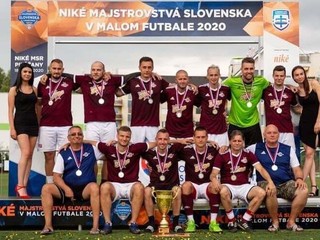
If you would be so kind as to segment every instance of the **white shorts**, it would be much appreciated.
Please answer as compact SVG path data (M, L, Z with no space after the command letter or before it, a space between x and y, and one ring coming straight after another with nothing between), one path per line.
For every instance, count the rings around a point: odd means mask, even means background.
M117 200L122 198L129 199L130 202L131 200L131 195L130 197L131 190L134 184L139 182L127 183L123 183L113 182L109 182L114 186L115 190L115 196L113 200L113 202Z
M132 143L149 142L155 142L155 138L157 133L159 129L158 127L142 126L144 127L136 126L132 126L134 127L130 127L132 132L131 141Z
M224 185L228 188L231 193L231 200L238 199L240 199L244 201L248 204L249 203L247 197L250 190L254 187L256 187L252 184L244 184L240 185L222 184Z
M89 122L87 123L86 124L86 139L91 140L93 140L103 142L108 142L108 141L116 139L116 123L114 122Z
M279 138L279 142L283 143L284 144L291 146L291 149L292 147L295 152L296 148L294 138L294 134L292 133L287 132L283 132L281 133L280 131Z
M208 140L213 141L214 141L220 146L218 147L225 146L229 146L229 144L228 133L226 132L222 134L208 134Z
M196 192L195 195L194 200L196 200L200 198L209 200L208 196L207 195L207 190L208 186L210 183L211 182L201 184L199 185L191 182Z
M55 151L57 150L66 143L68 142L67 135L68 137L68 131L71 126L56 127L46 126L42 126L39 128L38 147L38 151L47 152Z

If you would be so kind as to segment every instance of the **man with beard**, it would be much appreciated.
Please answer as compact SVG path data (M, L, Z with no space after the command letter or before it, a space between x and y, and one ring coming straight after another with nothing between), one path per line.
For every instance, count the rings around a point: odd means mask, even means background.
M72 125L71 102L72 92L76 87L72 79L62 76L64 68L62 60L58 59L53 59L50 64L49 68L50 76L46 82L38 84L38 102L41 107L39 136L38 145L38 149L44 153L45 159L45 172L47 177L47 183L52 183L53 175L54 159L57 151L67 140L68 130Z
M225 80L223 84L229 87L231 91L231 105L230 114L228 118L229 124L228 133L230 134L234 130L239 130L244 133L245 141L246 146L262 141L262 136L259 121L260 119L258 109L257 107L262 97L263 91L270 84L268 80L260 76L254 76L255 68L255 63L254 59L250 57L247 57L242 60L241 67L241 71L242 75L239 77L231 77Z

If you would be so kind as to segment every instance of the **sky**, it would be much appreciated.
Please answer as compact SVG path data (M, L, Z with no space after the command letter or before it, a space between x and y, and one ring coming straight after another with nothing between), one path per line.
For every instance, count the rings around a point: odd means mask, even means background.
M54 57L61 58L65 64L65 72L76 73L82 73L89 72L91 63L96 60L100 60L106 64L106 68L113 73L128 73L138 70L138 61L141 56L150 56L154 59L155 65L155 71L163 75L173 75L178 69L186 69L190 75L205 75L207 67L212 64L219 65L221 70L222 74L227 74L230 61L232 57L244 56L250 51L257 49L257 45L246 45L238 44L226 45L216 44L212 45L204 44L199 44L195 45L189 44L185 45L177 44L129 44L95 45L56 45L52 44L53 39L49 39L49 60ZM319 13L320 5L320 0L300 0L300 53L320 52L320 29L319 31L320 15ZM5 70L10 70L10 0L0 0L0 27L1 31L0 40L0 67Z

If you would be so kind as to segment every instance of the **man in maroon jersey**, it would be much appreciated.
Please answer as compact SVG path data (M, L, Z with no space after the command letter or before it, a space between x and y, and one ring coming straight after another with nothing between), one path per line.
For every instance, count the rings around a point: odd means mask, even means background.
M299 105L298 104L295 95L289 87L285 86L284 82L286 77L286 70L284 66L278 64L273 70L273 75L274 83L266 88L263 93L264 104L265 108L266 126L270 124L276 125L280 133L279 142L286 144L290 146L295 150L296 149L295 144L293 130L293 125L290 111L292 106L294 106L293 110L297 109Z
M140 76L136 78L132 79L123 86L117 91L117 96L122 96L130 93L132 97L131 125L132 133L132 142L134 143L154 140L160 124L159 121L160 95L161 91L162 91L170 84L164 80L153 80L152 75L153 67L154 67L152 58L148 57L142 57L139 61Z
M243 133L239 130L235 130L231 132L229 140L230 142L230 149L223 154L218 154L215 160L210 178L214 190L220 193L221 201L226 213L229 222L228 227L231 232L237 232L237 225L239 228L248 232L252 231L252 230L249 224L255 212L259 207L267 194L272 195L276 193L275 186L269 174L262 166L253 153L244 149L244 138ZM232 199L240 199L248 203L248 207L241 220L236 221L232 208ZM267 182L266 191L259 187L249 183L248 177L253 166ZM221 184L217 178L217 177L220 173L221 177Z
M50 64L49 69L51 76L44 84L39 82L38 87L38 102L41 107L40 122L38 145L38 149L44 152L45 160L45 172L47 177L47 183L52 183L53 177L52 179L53 174L54 160L56 152L63 144L67 142L68 129L72 126L71 101L72 92L76 87L72 79L62 76L64 68L62 60L58 59L53 59Z
M208 132L208 139L216 142L220 146L227 146L229 145L227 129L226 114L227 100L230 100L231 96L230 90L228 86L223 86L219 83L220 77L220 70L218 66L212 65L207 68L207 77L208 83L199 86L198 90L197 101L196 105L201 108L200 121L199 125L205 127Z
M117 131L117 140L116 144L108 146L105 143L93 141L87 141L95 146L105 155L108 172L106 181L101 184L100 189L100 195L101 207L105 221L104 227L101 233L108 234L112 232L111 211L112 202L120 198L128 198L130 201L132 210L131 215L131 219L129 222L129 228L132 233L139 234L140 230L136 222L141 207L143 203L144 187L138 180L139 166L139 161L141 153L145 152L150 148L155 147L156 143L142 143L130 144L131 134L131 129L126 126L122 126Z
M146 152L142 156L148 163L149 168L151 168L150 179L150 184L145 188L144 193L144 203L148 216L149 220L148 225L145 230L147 232L155 232L154 209L154 202L152 196L152 190L172 190L174 197L176 194L176 198L173 201L172 205L173 213L173 231L177 233L183 232L182 228L179 224L179 219L181 204L181 191L179 186L178 163L177 152L181 151L184 145L177 143L169 144L169 132L165 129L161 129L157 132L156 139L156 148L151 149Z
M193 107L195 100L195 93L193 89L189 85L189 78L188 73L184 70L179 70L176 74L176 85L168 86L163 93L161 97L161 102L167 102L167 110L166 124L165 126L171 138L192 138L193 134Z
M83 95L84 107L84 121L86 124L86 138L92 140L104 142L107 142L114 139L116 135L116 116L114 108L115 97L116 89L124 83L124 78L120 76L111 76L108 81L104 81L105 67L101 61L97 61L91 64L91 75L75 76L76 83L80 85L80 88ZM102 172L102 180L107 180L107 164L103 161Z
M195 232L196 228L195 222L193 216L193 201L199 198L204 198L209 201L211 213L211 219L209 227L209 231L218 233L223 232L216 221L219 208L220 198L216 191L212 187L212 183L210 183L210 175L215 158L218 152L216 148L209 144L207 144L208 136L206 129L202 127L197 127L194 131L194 144L185 146L180 157L185 161L185 166L186 180L182 186L182 202L184 206L184 209L188 219L187 226L184 232Z

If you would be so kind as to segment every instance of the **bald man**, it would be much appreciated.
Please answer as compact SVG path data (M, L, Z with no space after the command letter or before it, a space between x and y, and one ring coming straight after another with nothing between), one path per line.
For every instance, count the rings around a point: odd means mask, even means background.
M292 201L291 212L287 222L286 227L288 230L300 232L304 229L295 223L295 220L304 208L306 204L308 195L308 190L306 184L303 180L303 173L302 171L294 150L289 146L279 142L279 129L274 125L270 124L265 129L264 134L265 142L261 142L247 147L250 151L254 152L261 164L268 172L277 188L277 195L270 195L267 191L266 200L266 206L271 217L272 223L267 230L270 232L274 232L279 230L278 205L277 197ZM266 183L258 172L257 177L258 185L265 189Z

